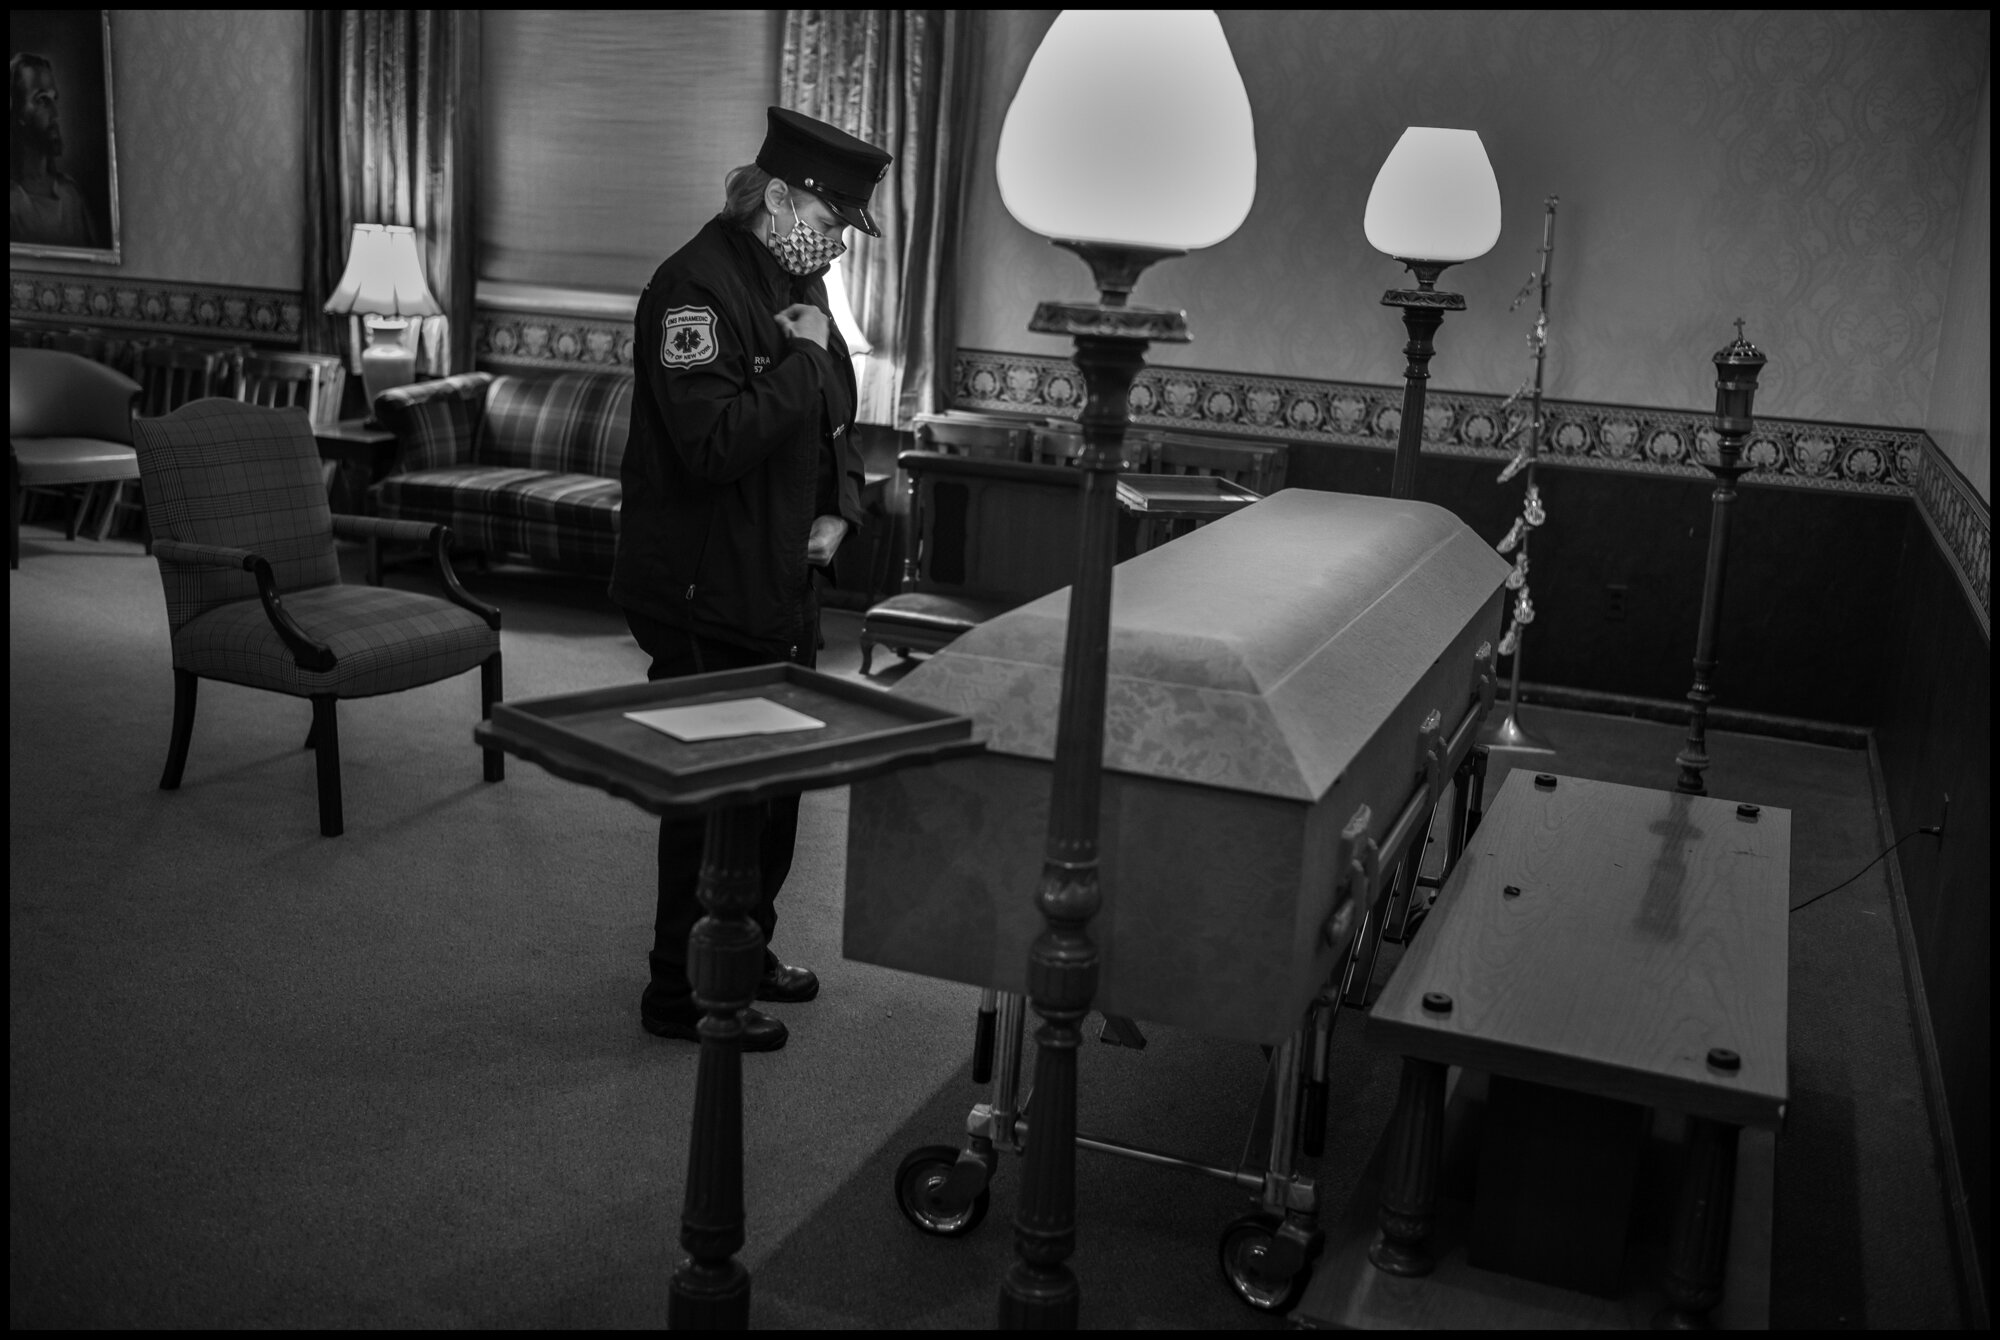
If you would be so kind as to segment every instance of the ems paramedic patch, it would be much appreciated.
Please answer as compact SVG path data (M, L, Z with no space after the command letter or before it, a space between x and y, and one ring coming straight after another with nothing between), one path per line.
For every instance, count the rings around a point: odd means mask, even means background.
M713 310L705 307L678 307L668 310L663 319L661 350L661 363L668 368L683 368L701 365L713 361L718 353L715 331L716 316Z

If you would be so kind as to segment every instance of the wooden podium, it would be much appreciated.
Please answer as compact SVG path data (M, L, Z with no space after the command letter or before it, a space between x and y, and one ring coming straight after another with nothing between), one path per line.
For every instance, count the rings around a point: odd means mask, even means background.
M689 975L704 1016L681 1236L688 1257L674 1275L669 1294L668 1329L745 1329L748 1319L749 1275L734 1256L744 1242L740 1012L751 1003L763 962L763 935L749 915L758 895L758 801L844 784L980 750L968 719L791 665L777 664L495 705L491 722L474 729L477 744L514 753L563 778L596 787L665 817L708 816L699 895L706 913L690 934ZM815 730L684 741L631 719L629 712L725 703L758 697L823 723Z

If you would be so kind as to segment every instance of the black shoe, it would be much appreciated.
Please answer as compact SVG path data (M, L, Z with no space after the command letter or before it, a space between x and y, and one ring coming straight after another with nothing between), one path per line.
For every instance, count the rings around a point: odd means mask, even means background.
M755 1000L782 1003L802 1003L813 1000L818 995L819 985L817 977L810 969L788 966L771 957L767 957L765 971L757 986Z
M785 1023L754 1008L747 1008L742 1011L741 1049L745 1052L765 1052L778 1050L784 1046L789 1035ZM698 1026L701 1014L690 1005L685 1011L654 1011L642 1009L642 1027L653 1036L700 1042Z

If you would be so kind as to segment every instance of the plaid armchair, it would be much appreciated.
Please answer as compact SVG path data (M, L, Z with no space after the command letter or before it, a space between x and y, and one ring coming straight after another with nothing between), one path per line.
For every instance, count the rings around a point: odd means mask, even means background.
M315 440L303 409L276 410L213 398L197 401L165 417L133 421L139 466L169 617L175 690L174 724L161 789L178 789L186 760L200 679L208 678L310 699L322 835L337 836L343 831L336 701L395 692L481 669L481 717L501 697L500 614L463 591L448 562L449 531L442 526L331 515ZM425 541L431 546L447 599L407 591L341 584L334 544L335 536ZM487 782L503 776L502 754L484 750Z
M383 517L449 525L462 546L491 554L521 556L538 565L608 575L615 553L621 491L619 472L629 430L634 380L628 372L591 372L536 378L474 373L398 388L377 398L376 415L399 439L398 469L371 490L377 513Z

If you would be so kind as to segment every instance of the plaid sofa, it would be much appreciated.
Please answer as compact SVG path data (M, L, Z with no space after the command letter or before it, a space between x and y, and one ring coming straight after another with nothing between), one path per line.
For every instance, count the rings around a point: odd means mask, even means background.
M614 556L621 495L619 469L628 436L634 381L630 373L593 372L534 378L474 372L384 392L376 403L376 416L399 438L397 469L370 489L378 516L449 524L459 546L497 556L523 557L538 565L608 575Z

